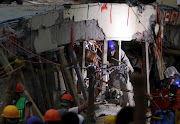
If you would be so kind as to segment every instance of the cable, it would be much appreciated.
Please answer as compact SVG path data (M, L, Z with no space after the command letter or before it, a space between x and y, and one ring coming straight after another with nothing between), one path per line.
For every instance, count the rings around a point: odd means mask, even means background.
M0 43L1 48L2 47L8 52L15 57L18 58L18 56L17 56L10 51L10 50ZM27 60L23 60L30 63L45 63L43 62L36 62Z
M64 66L57 63L51 61L36 54L26 49L15 42L9 38L5 35L1 33L0 34L1 35L6 38L6 39L20 48L26 51L31 54L40 58L41 58L41 59L53 64L61 67L65 68L68 66Z
M90 42L96 46L100 51L102 54L102 51L99 47L98 45L93 42L89 41Z

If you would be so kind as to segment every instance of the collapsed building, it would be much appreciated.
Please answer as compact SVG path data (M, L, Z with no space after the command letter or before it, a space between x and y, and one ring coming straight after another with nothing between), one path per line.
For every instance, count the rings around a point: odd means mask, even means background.
M92 87L88 88L86 84L94 86L98 79L88 75L95 75L95 70L88 74L87 69L92 63L88 62L87 47L89 43L88 50L92 49L96 46L96 53L90 57L97 61L98 57L99 64L107 66L107 41L112 40L117 44L117 52L116 59L120 61L121 49L125 51L130 61L136 72L140 72L145 78L146 85L145 86L146 93L150 94L152 89L154 88L154 82L158 79L163 79L165 68L176 64L177 71L179 68L179 47L180 43L179 28L180 21L179 10L168 6L160 6L155 4L147 5L139 4L137 7L132 4L104 3L90 3L92 4L69 5L56 5L53 7L48 8L49 11L39 13L35 12L31 15L27 15L22 17L0 22L0 36L1 40L0 44L1 54L1 61L0 59L1 69L1 88L0 93L5 94L3 90L7 88L8 76L12 74L15 78L8 83L9 87L12 86L11 90L13 91L13 86L20 82L26 92L26 96L34 101L34 110L37 114L37 116L42 116L47 109L58 106L60 95L67 90L72 94L78 106L83 100L89 100L89 103L94 103L94 88ZM108 81L108 72L101 70L103 76L99 82L103 92L105 92ZM19 67L10 66L16 58L24 61L23 65L20 72L16 73L16 71ZM89 114L94 113L94 104L90 104L88 111ZM103 114L102 111L97 111L96 115L105 114L109 114L105 109ZM7 95L1 95L0 100L2 101L6 99ZM29 8L24 7L25 10Z

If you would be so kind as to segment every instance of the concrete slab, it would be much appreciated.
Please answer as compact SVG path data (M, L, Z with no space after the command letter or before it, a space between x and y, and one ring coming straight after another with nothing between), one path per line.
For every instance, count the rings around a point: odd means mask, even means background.
M34 15L45 12L51 10L55 9L54 8L54 6L33 6L35 5L31 6L24 6L18 5L14 6L4 5L0 5L0 24L3 20L4 21L12 19L21 17L25 17Z

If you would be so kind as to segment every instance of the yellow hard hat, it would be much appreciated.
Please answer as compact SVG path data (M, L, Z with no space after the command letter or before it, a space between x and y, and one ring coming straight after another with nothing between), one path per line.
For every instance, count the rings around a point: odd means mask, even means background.
M104 124L116 124L115 120L116 122L116 116L115 116L110 115L106 117L104 121Z
M5 107L2 114L0 114L4 117L9 118L19 118L20 117L18 108L16 106L12 105L9 105Z

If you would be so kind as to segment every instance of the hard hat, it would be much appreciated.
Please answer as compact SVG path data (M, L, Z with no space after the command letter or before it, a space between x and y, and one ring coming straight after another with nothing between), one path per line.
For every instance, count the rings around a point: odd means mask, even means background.
M19 118L20 117L18 108L16 106L12 105L9 105L5 107L2 114L0 114L4 117L9 118Z
M31 124L37 122L41 122L39 118L35 117L30 117L26 122L26 124Z
M165 77L165 78L169 78L173 76L175 74L179 74L179 73L175 67L173 66L171 66L167 68L164 73Z
M46 121L60 121L61 119L60 115L58 111L54 109L49 109L51 110L46 111L44 119Z
M23 92L21 85L18 83L17 84L15 92Z
M116 116L115 116L110 115L106 117L104 121L104 124L116 124L115 120L116 122Z
M108 41L108 51L111 52L115 50L115 43L112 41Z
M64 94L61 98L60 100L62 101L63 100L68 100L72 102L74 102L72 95L68 94Z

